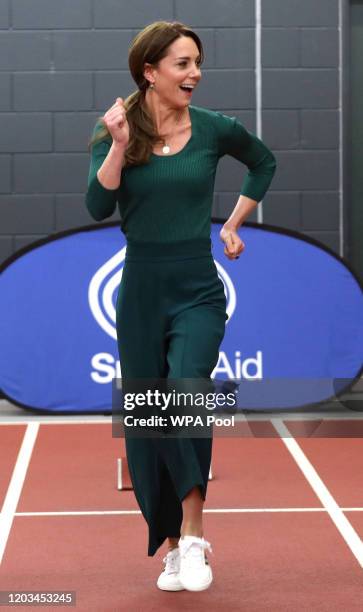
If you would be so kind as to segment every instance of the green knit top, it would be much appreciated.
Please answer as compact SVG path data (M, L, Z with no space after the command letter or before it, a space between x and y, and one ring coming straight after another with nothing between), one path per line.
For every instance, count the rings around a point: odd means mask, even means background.
M211 214L216 170L219 158L227 154L244 163L248 168L239 193L260 202L270 185L276 166L275 156L261 140L251 133L235 118L205 108L189 105L192 133L185 147L175 154L165 155L152 154L148 163L122 168L120 187L113 190L105 188L98 179L97 172L108 153L113 140L108 138L92 146L86 203L89 212L95 220L100 221L112 215L117 203L121 219L121 228L127 240L166 242L211 236ZM96 134L101 125L97 122L92 133Z

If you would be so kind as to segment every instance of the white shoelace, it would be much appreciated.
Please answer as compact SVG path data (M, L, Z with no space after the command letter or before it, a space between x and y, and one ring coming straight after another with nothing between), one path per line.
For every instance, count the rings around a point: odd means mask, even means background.
M177 548L168 552L166 556L162 559L165 564L165 568L164 570L166 574L177 573L179 570L179 551Z
M207 541L203 539L199 539L192 540L188 539L185 543L181 540L180 548L181 560L186 561L190 568L195 567L197 568L206 563L205 550L208 550L211 554L212 552L211 544Z

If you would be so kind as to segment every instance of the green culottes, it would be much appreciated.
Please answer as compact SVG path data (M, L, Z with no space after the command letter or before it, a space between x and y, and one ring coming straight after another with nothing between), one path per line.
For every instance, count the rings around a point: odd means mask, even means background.
M127 240L126 256L116 304L116 323L122 380L129 378L209 378L218 360L219 348L225 332L226 312L226 299L222 282L218 276L211 249L211 238L198 238L167 243ZM167 537L179 538L182 519L182 501L193 487L199 486L203 499L206 495L212 450L212 437L132 437L125 434L127 460L136 499L149 528L148 556L153 556Z

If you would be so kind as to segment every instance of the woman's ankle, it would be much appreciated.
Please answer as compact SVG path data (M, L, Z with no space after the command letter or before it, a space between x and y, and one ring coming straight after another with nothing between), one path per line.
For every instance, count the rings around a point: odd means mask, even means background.
M203 537L203 529L202 527L190 526L185 526L187 527L181 529L181 538L184 538L184 536L193 536L201 538Z
M178 544L179 538L168 538L168 549L169 551L173 550L178 547Z

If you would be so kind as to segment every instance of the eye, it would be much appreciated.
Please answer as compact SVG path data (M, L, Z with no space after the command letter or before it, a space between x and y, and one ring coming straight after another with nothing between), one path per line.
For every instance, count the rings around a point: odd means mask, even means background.
M201 60L198 60L194 63L196 63L197 67L200 67L202 63ZM185 61L183 61L178 64L178 65L182 66L186 65L187 62Z

